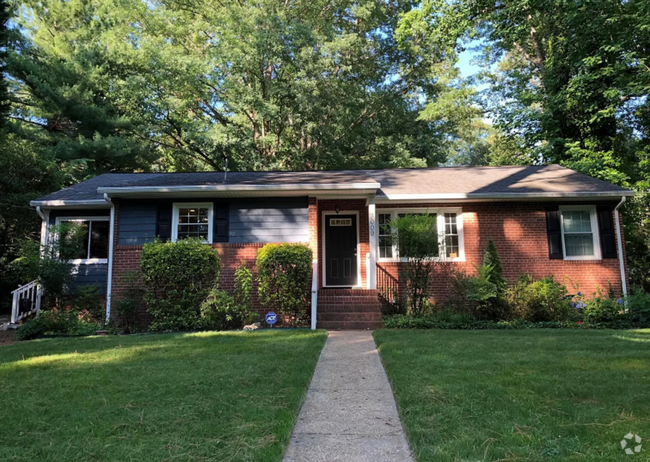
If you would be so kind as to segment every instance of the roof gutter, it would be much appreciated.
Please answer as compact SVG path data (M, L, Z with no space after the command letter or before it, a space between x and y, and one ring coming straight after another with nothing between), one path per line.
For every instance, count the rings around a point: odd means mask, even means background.
M614 192L573 192L569 193L553 192L522 192L500 193L451 193L429 194L390 194L377 197L377 202L409 201L440 200L462 201L481 200L518 200L522 199L533 200L562 199L566 200L575 199L608 199L622 197L629 197L634 196L635 192L628 190L622 192L618 191Z
M621 280L621 285L623 296L626 297L628 296L627 287L625 269L625 261L623 253L622 236L620 220L619 215L619 210L622 205L626 202L626 196L622 196L620 201L614 210L617 241L619 260L619 264Z
M98 207L107 207L107 202L103 199L97 199L95 200L51 200L39 201L35 200L30 202L30 206L35 207L77 207L81 208Z

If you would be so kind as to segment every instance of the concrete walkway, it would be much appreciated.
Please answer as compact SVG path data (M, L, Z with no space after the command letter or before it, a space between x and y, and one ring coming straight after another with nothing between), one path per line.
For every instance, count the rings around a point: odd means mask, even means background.
M283 462L331 462L335 461L356 462L413 462L397 410L392 392L370 331L332 331L329 336L316 367L315 372Z

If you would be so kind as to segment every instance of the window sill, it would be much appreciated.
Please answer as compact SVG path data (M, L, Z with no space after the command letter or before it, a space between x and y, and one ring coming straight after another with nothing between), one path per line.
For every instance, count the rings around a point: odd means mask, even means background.
M97 258L93 258L91 259L78 259L70 260L69 263L73 265L80 265L99 264L107 264L109 260L105 259Z
M409 261L405 258L380 258L376 260L379 263L404 263ZM466 261L465 258L437 258L432 261L443 263L452 262L459 262L461 263Z
M568 257L564 256L563 260L568 261L601 261L602 259L603 258L595 256L575 257Z

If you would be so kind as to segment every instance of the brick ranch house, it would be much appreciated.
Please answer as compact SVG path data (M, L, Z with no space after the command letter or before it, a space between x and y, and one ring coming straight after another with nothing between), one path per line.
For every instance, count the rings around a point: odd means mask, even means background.
M387 297L397 281L399 260L387 223L401 213L435 213L440 239L440 259L448 263L441 268L461 268L471 273L481 262L488 239L493 239L502 259L506 278L513 283L522 272L537 278L553 275L560 281L569 278L588 294L611 283L617 292L626 293L625 251L618 209L633 192L556 165L541 166L471 167L295 172L233 172L104 174L31 202L42 219L42 243L48 243L48 226L68 221L82 222L89 230L89 240L83 257L76 261L76 284L99 284L106 299L108 317L112 300L121 295L125 273L138 269L141 246L157 237L164 240L195 236L217 249L222 257L222 288L232 289L234 269L243 261L253 270L257 250L267 243L298 242L308 245L313 253L312 328L372 328L380 325L381 315L377 294ZM431 278L435 300L442 300L450 293L449 272Z

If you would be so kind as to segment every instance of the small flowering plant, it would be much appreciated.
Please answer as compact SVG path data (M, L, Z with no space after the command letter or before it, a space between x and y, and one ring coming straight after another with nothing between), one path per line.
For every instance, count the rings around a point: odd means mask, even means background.
M611 289L605 294L598 286L596 291L588 298L580 291L573 296L572 303L577 315L584 321L595 322L607 322L614 321L623 311L624 299L616 297Z

